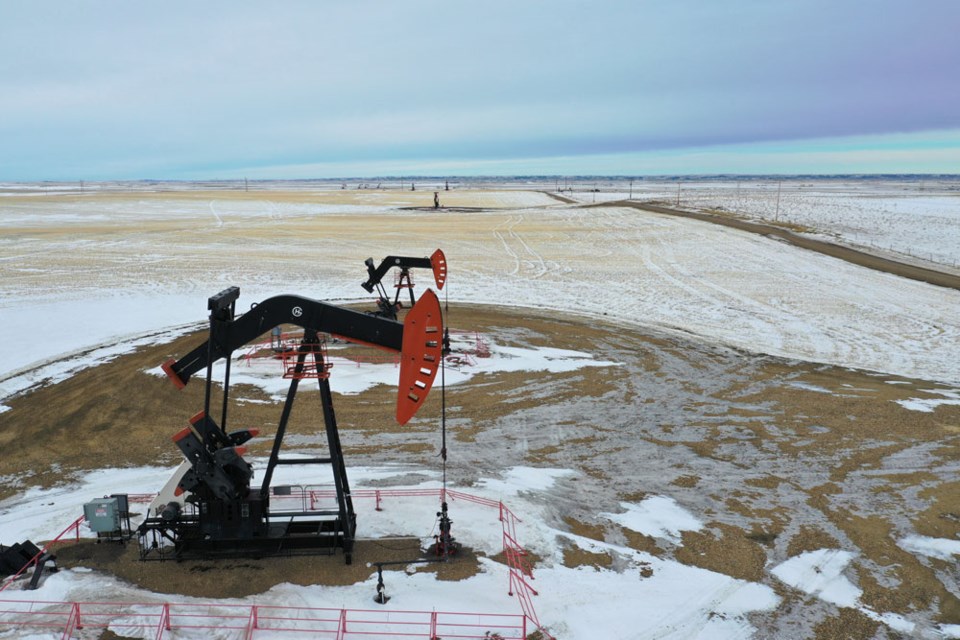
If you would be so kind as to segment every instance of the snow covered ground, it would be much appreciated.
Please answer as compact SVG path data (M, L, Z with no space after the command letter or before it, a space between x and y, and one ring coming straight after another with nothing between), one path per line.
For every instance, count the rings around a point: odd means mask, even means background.
M589 367L618 366L615 362L596 360L588 353L552 348L527 349L500 345L490 338L485 338L490 354L481 358L473 358L463 366L447 363L444 371L445 383L449 386L466 383L478 374L517 371L537 371L564 372ZM328 347L328 361L336 371L329 377L332 392L342 394L356 394L380 384L396 386L399 360L387 357L385 362L356 361L338 354L338 344ZM231 369L231 385L246 385L263 390L276 401L284 401L290 381L281 377L284 363L272 357L254 357L245 359ZM455 353L466 353L473 345L471 336L452 334L451 347ZM221 360L213 368L213 379L222 383L225 376L225 366ZM162 377L167 375L159 366L149 372Z
M600 203L631 198L636 201L656 200L685 210L727 212L746 218L799 226L808 234L908 261L917 261L937 267L956 270L960 267L960 241L948 242L944 236L960 240L960 182L953 180L870 181L784 180L699 181L693 180L677 181L671 184L643 182L636 185L632 192L624 190L622 184L597 184L598 192L583 189L563 194L583 203Z
M542 559L534 572L538 594L533 602L539 616L559 638L587 638L600 627L607 638L748 638L755 632L746 615L775 608L780 599L770 587L667 560L623 546L598 541L548 527L541 513L558 488L556 480L572 475L569 470L519 467L505 470L500 477L485 479L467 490L471 495L502 502L522 519L516 530L519 543ZM20 496L0 503L0 539L50 539L76 518L86 501L116 492L118 485L130 493L149 493L162 486L173 470L166 467L105 469L87 474L74 485L51 489L30 489ZM385 610L512 613L520 607L507 593L508 573L505 565L481 558L481 573L453 584L434 581L433 576L396 569L383 573L391 599ZM854 607L902 634L913 635L916 626L898 614L875 611L859 603L860 592L843 573L854 554L839 549L822 549L797 556L769 569L780 581L814 597L841 607ZM35 592L20 591L20 582L0 595L3 600L70 602L202 603L210 600L152 593L83 567L48 575ZM358 538L419 537L425 550L436 532L436 503L425 497L387 497L380 512L372 499L355 499L358 516ZM679 532L702 528L698 519L666 496L650 495L635 503L621 503L622 512L600 515L667 545L680 545ZM222 604L289 605L323 608L368 609L377 584L372 580L346 587L280 585L250 598L222 600ZM456 499L450 503L457 541L490 556L500 552L502 526L495 508ZM351 468L354 491L386 485L397 490L396 481L414 474L433 478L404 489L437 489L442 486L436 473L415 467ZM898 544L918 554L948 559L960 553L957 541L911 536ZM569 547L616 556L618 568L563 567L563 550ZM292 484L329 488L328 476L306 477L301 469L277 468L274 485ZM936 630L937 638L959 638L960 625L945 625ZM36 638L59 637L60 631L29 636ZM21 629L12 636L0 629L0 637L24 637ZM263 468L265 459L252 459L255 468ZM180 633L177 638L205 637ZM94 537L84 526L80 535Z
M48 375L35 367L65 354L138 338L144 334L203 321L206 297L231 284L242 286L241 305L284 292L331 300L362 300L363 259L387 255L424 255L441 245L451 264L449 300L562 309L637 326L676 332L751 351L950 383L960 382L952 353L960 335L960 293L875 272L754 235L708 224L618 208L524 207L547 196L511 191L495 196L501 207L513 201L520 208L461 213L402 211L385 204L357 204L356 198L380 197L386 202L410 193L357 191L316 196L325 204L258 193L252 200L201 193L187 197L160 195L5 198L0 205L0 323L12 336L33 337L27 349L16 339L0 343L0 398ZM938 240L944 256L956 250L957 217L924 214L924 233ZM917 211L928 211L927 200L920 200Z
M0 399L148 343L161 341L204 322L207 297L232 284L241 286L241 306L284 292L343 302L362 299L363 258L388 255L424 255L441 246L450 261L449 300L557 309L640 328L670 332L751 351L960 385L956 356L960 332L960 293L871 271L761 237L713 225L614 207L580 209L544 200L544 195L512 191L484 195L485 212L441 213L399 210L414 203L409 194L361 192L283 200L264 193L248 199L206 194L188 198L151 194L0 198L0 324L9 338L0 345ZM536 575L543 594L535 601L540 618L561 638L582 638L602 626L610 638L746 638L754 633L747 614L774 608L779 600L770 588L554 529L536 516L566 470L512 469L469 490L504 501L524 518L523 543L546 559ZM119 482L131 492L157 490L170 469L97 471L75 486L41 492L35 489L0 505L0 540L50 537L74 519L83 501L115 491ZM778 580L824 601L857 608L901 633L912 634L911 623L889 612L863 610L857 589L844 576L851 552L825 549L803 554L771 569ZM954 196L941 194L912 200L882 192L851 196L849 202L877 199L891 218L923 219L922 232L939 260L948 262L958 249L955 208L938 213ZM681 531L696 531L700 521L666 496L652 495L604 516L623 527L655 538L662 546L677 545ZM163 599L101 576L72 571L51 577L33 599L89 599L94 593L137 602ZM503 610L516 604L505 595L505 567L485 560L483 573L463 583L464 595L451 595L450 608ZM301 601L321 606L368 606L372 585L333 589L280 586L251 600L259 603ZM616 366L576 352L500 348L490 366L532 370L542 366ZM423 576L397 572L390 580L398 608L431 607L438 587ZM563 547L615 554L626 571L562 567ZM916 536L897 542L912 553L937 558L957 556L956 542ZM483 549L500 535L482 515L465 506L457 523L478 533L469 543ZM391 365L363 368L371 378L340 376L343 392L355 392L379 376L395 377ZM350 472L358 486L403 471L367 469ZM835 221L822 215L823 228L849 238L843 226L854 216L847 211ZM420 505L397 506L404 522L421 524ZM728 193L706 196L696 207L709 208L730 200ZM360 522L377 536L377 515L362 513ZM917 229L891 223L889 235L907 237ZM812 215L824 207L797 205L789 216ZM869 210L852 228L888 229L868 222ZM960 628L942 627L938 637L960 637ZM929 398L908 408L929 411ZM949 405L960 396L940 391Z
M780 601L771 588L670 561L626 547L599 542L550 528L541 518L542 497L556 491L555 479L570 475L569 470L514 468L470 488L468 493L503 503L522 519L516 534L525 548L543 558L534 573L539 594L534 601L538 615L558 638L587 638L600 627L608 638L636 638L637 623L642 621L645 638L748 638L754 630L745 615L774 607ZM116 491L118 483L132 493L162 486L172 469L148 468L105 470L88 475L76 486L50 490L30 490L20 497L0 504L0 538L50 538L75 519L85 501ZM430 574L412 573L400 568L383 572L390 600L385 610L514 613L520 606L508 593L509 578L506 565L482 558L480 574L457 583L437 582ZM4 591L0 598L58 602L165 602L171 596L154 594L82 567L47 576L38 591ZM373 500L356 500L359 538L407 535L421 538L425 550L435 534L436 503L429 498L389 497L383 502L383 511L375 511ZM377 584L373 577L367 582L345 587L279 585L265 593L225 603L368 609ZM455 499L450 505L457 541L491 556L501 552L502 527L495 508ZM640 531L675 531L688 527L693 517L675 505L664 510L655 495L636 505L625 525ZM563 547L615 553L623 566L618 571L588 567L563 567ZM424 470L391 467L350 470L354 490ZM275 483L312 484L301 474L279 466ZM436 478L408 488L436 489L441 486ZM204 602L208 600L175 596L175 602ZM539 498L532 502L525 497L534 491ZM265 460L251 461L261 468Z

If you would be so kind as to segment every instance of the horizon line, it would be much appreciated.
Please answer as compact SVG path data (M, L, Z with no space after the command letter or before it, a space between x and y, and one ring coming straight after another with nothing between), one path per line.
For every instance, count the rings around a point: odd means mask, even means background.
M920 178L960 178L960 171L949 173L938 172L920 173L915 172L905 173L714 173L640 174L485 174L463 175L433 174L348 175L335 177L296 178L292 177L258 178L222 178L218 177L200 178L129 178L6 180L0 179L0 185L25 184L70 184L81 183L88 184L111 183L201 183L206 182L229 183L306 182L330 182L364 180L396 181L433 180L459 181L509 179L538 179L545 180L572 179L670 180L685 179L720 179L727 178L750 179L827 179Z

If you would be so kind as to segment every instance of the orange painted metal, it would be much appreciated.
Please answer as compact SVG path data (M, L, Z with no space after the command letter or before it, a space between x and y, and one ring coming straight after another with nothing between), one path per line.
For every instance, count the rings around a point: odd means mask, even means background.
M430 259L438 290L442 290L446 281L447 275L447 265L445 255L442 250L438 248L431 256Z
M173 383L178 389L183 389L187 384L174 372L172 367L176 362L176 360L171 358L161 365L162 370L166 373Z
M431 289L427 289L405 318L400 365L399 387L396 411L396 419L399 424L406 424L416 413L424 402L432 386L441 363L442 349L443 324L439 299Z

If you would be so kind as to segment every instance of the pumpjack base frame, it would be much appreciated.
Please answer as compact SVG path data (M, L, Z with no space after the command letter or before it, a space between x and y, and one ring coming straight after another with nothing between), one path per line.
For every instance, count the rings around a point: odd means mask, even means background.
M343 551L346 565L352 564L353 540L343 537L343 528L338 518L314 519L311 512L286 512L271 517L278 521L282 515L288 518L286 522L266 522L260 534L249 537L211 536L203 532L199 518L195 516L182 516L173 522L159 518L148 518L139 526L140 559L147 561L173 561L320 555L335 555L339 549ZM355 531L355 514L350 528Z

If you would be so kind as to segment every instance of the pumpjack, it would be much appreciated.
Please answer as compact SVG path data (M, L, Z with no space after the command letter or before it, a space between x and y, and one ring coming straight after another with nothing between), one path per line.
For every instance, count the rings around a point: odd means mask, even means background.
M443 326L439 300L429 288L401 322L294 295L277 296L256 304L240 316L235 315L239 289L233 286L208 299L210 320L209 339L178 360L170 359L161 367L178 388L184 388L194 374L206 369L205 409L190 419L190 425L172 437L186 460L168 484L172 499L156 506L138 529L141 559L165 559L172 547L174 558L284 555L295 553L333 553L342 548L347 564L351 564L356 523L344 457L337 427L329 381L330 364L326 359L321 332L400 353L399 386L395 416L398 423L406 424L424 404L441 364ZM255 430L227 431L231 353L282 324L294 324L305 330L290 377L290 384L276 430L270 455L260 487L252 486L253 466L244 459L245 443L260 434ZM336 508L324 510L279 511L270 508L271 482L277 465L330 465L336 492ZM311 377L318 382L329 456L309 458L281 456L282 445L300 381ZM213 364L222 358L226 360L222 408L219 423L210 416ZM273 495L284 495L277 486Z
M441 249L437 249L429 258L391 256L387 257L376 267L373 258L367 258L365 262L369 278L360 285L368 292L372 293L376 290L378 297L377 304L379 309L372 314L395 320L402 305L400 301L401 289L408 289L411 307L415 305L412 279L409 269L414 268L432 269L438 290L442 290L447 279L447 265L445 256ZM390 269L395 267L400 269L396 284L396 292L392 303L382 282L383 278Z

